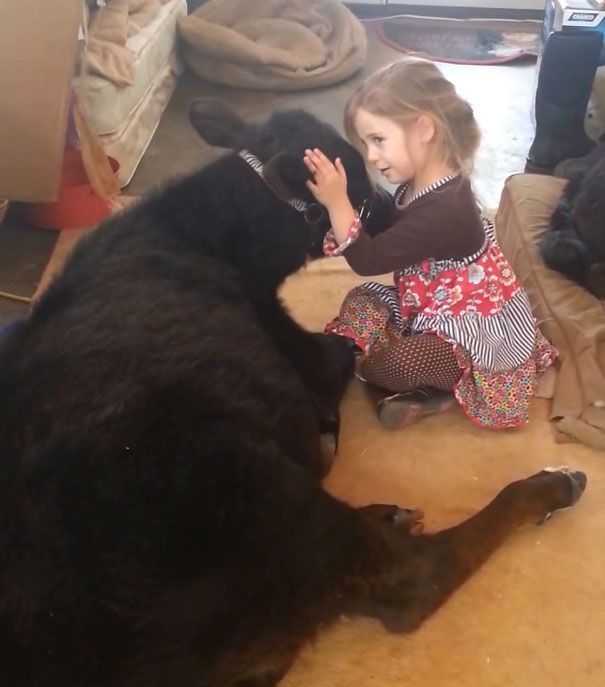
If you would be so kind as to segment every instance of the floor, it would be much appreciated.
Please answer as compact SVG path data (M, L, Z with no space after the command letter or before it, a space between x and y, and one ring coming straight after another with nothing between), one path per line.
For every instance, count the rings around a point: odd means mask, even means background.
M488 502L506 483L534 473L549 465L569 465L586 472L590 480L585 495L574 509L557 514L543 526L527 526L511 537L489 562L414 634L400 636L387 634L375 621L343 619L306 649L282 683L282 687L551 687L556 684L571 687L602 687L605 683L605 584L605 520L602 509L605 502L605 455L581 445L556 444L548 420L548 401L537 399L532 403L530 423L524 429L501 431L482 429L470 423L457 408L394 433L380 426L365 387L356 381L348 392L343 409L342 441L336 463L325 484L329 492L358 507L373 502L396 503L425 510L427 530L437 531L467 518ZM320 269L311 268L289 279L283 294L294 315L308 328L318 329L335 314L347 290L363 280L338 266L327 265Z
M362 385L355 382L344 404L342 443L337 462L325 485L332 493L355 505L384 501L425 508L428 529L439 529L467 517L489 500L507 482L550 465L570 464L590 474L587 494L574 510L559 514L544 527L528 527L510 540L473 580L468 583L419 631L409 636L389 635L373 622L362 620L344 620L325 632L305 650L283 682L284 687L400 687L544 687L559 683L569 687L599 687L605 683L605 585L605 520L601 510L605 501L605 462L601 454L581 446L556 444L547 421L548 402L535 400L530 425L519 431L492 432L472 426L457 409L401 432L389 433L380 427ZM339 126L344 103L360 78L398 55L370 36L369 60L363 74L348 83L319 92L283 95L230 91L205 84L185 74L127 193L144 193L161 181L187 171L219 154L200 142L187 122L186 105L193 97L213 95L226 101L248 117L259 116L277 106L302 106ZM495 209L505 177L522 169L532 135L530 115L535 66L531 64L493 67L442 66L443 70L474 105L484 136L475 172L475 186L485 207ZM32 294L55 239L51 232L34 231L14 216L0 230L0 290ZM318 329L335 313L344 294L358 280L347 271L329 267L310 269L288 280L283 295L297 318L309 328ZM24 311L25 306L0 299L0 322Z

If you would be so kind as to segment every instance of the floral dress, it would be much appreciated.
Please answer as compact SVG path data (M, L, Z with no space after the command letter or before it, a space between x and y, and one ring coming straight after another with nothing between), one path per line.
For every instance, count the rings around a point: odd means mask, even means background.
M455 396L469 418L480 425L495 428L515 427L527 423L529 400L536 390L538 376L557 358L557 353L537 328L528 299L498 244L492 223L484 217L485 240L479 251L461 260L428 260L395 272L393 287L371 282L354 289L345 300L340 316L326 326L326 331L352 337L367 354L373 346L386 345L393 330L401 334L432 333L451 343L462 373L454 390ZM328 236L324 245L325 253L332 256L340 252L334 245L333 236ZM396 201L404 195L405 187L396 194ZM359 232L359 226L353 226L353 235Z

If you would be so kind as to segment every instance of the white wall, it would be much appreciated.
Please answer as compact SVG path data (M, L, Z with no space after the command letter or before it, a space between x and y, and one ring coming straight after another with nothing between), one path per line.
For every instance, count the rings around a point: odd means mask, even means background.
M448 6L471 7L507 9L542 10L545 8L545 0L411 0L407 2L404 0L387 0L386 4L395 6L404 5Z
M429 6L473 7L482 8L513 9L536 10L543 10L545 6L545 0L408 0L345 0L347 4L363 4L386 5L397 7L401 6L404 10L406 5Z

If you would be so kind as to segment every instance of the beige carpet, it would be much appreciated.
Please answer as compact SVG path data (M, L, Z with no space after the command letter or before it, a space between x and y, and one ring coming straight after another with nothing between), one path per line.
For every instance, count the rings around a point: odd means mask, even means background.
M305 650L283 683L284 687L548 687L600 687L605 684L605 455L581 445L555 443L547 419L547 401L535 400L530 424L522 430L495 432L474 427L457 409L399 432L390 433L380 427L361 384L354 383L344 405L340 453L325 485L332 493L354 505L380 502L423 507L428 530L443 528L466 518L488 501L506 483L550 465L568 464L586 471L590 477L587 492L575 509L558 514L544 526L521 529L471 581L416 633L405 636L389 635L371 620L342 620ZM349 287L364 280L351 275L339 261L325 261L288 280L283 296L298 320L310 328L319 329L335 312Z

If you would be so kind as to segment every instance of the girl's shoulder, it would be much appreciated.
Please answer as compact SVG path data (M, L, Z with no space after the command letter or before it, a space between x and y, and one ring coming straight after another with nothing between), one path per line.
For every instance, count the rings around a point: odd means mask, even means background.
M409 190L410 186L409 182L402 184L396 189L393 197L395 206L398 211L410 210L431 205L444 205L464 207L479 207L470 181L467 177L454 173L435 182L429 186L410 196Z
M402 185L396 191L394 197L396 211L400 217L411 217L416 214L431 218L450 227L454 225L482 225L480 208L469 180L459 175L425 189L411 198L405 196L409 185Z

